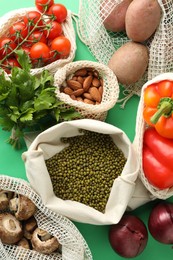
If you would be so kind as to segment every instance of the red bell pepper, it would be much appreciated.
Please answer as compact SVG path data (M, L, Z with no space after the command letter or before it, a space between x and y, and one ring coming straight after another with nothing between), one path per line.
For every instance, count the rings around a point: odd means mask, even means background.
M153 127L150 127L145 130L143 140L143 153L142 157L143 163L143 171L146 178L148 179L149 183L156 187L160 189L164 189L169 188L173 186L173 140L171 139L165 138L161 136L157 132Z
M173 139L173 81L169 80L162 80L162 81L148 85L144 91L144 108L143 117L147 124L153 126L160 135L164 137Z

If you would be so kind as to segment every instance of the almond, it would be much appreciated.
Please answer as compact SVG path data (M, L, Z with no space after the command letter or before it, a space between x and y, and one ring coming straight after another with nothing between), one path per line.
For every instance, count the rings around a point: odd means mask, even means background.
M82 95L84 91L83 89L78 89L74 91L73 90L73 95L75 95L77 97Z
M87 77L86 77L83 83L83 88L85 92L87 92L91 85L93 78L91 75Z
M64 93L70 95L74 94L73 93L73 90L70 88L69 87L65 87L63 90Z
M93 99L90 93L86 92L83 94L84 97L88 99L93 100Z
M99 72L96 70L94 70L93 75L97 78L99 78Z
M75 98L77 99L75 100L83 102L83 98L79 96Z
M82 88L82 84L79 82L75 80L69 79L71 80L68 80L66 81L68 86L74 90L81 89Z
M93 100L92 102L90 99L85 98L83 101L84 103L94 105L95 104Z
M102 87L103 85L103 78L100 78L100 81Z
M78 76L77 79L77 81L81 83L82 85L84 81L84 77Z
M71 79L76 81L77 79L76 75L75 77L74 75Z
M99 89L99 91L102 97L103 91L103 86L100 86Z
M92 98L96 101L101 102L102 97L101 96L100 92L99 91L96 87L91 87L89 90L89 92Z
M96 87L99 87L101 84L99 79L95 77L94 77L92 81L92 85Z
M78 70L73 74L76 76L86 76L87 74L87 69L85 68L83 68Z
M69 96L71 97L70 98L74 100L76 100L76 98L74 94L73 94Z

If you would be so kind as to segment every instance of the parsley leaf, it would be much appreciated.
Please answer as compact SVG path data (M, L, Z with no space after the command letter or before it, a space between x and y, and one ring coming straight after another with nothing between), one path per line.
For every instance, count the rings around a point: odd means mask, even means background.
M82 117L79 113L75 111L75 109L64 106L64 103L57 98L55 92L54 80L53 76L49 71L45 70L38 76L31 73L31 68L29 59L25 52L21 50L17 51L18 61L22 68L17 67L13 67L9 78L6 78L3 71L0 78L0 124L3 130L7 131L11 131L11 135L8 142L16 148L20 146L20 140L23 136L25 131L32 131L36 129L41 131L45 129L50 126L59 122L70 120Z

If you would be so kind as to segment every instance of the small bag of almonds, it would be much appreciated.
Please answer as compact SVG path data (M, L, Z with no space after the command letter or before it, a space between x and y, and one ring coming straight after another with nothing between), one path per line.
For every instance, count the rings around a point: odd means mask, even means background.
M75 221L92 224L100 225L117 223L121 218L124 213L133 194L135 187L138 174L138 161L130 141L124 132L120 129L114 126L99 120L89 119L79 119L74 121L63 122L54 126L39 134L34 140L26 152L22 155L25 165L27 177L34 190L36 190L41 197L45 206L53 211L63 215Z
M74 107L84 118L88 118L97 119L103 121L105 120L108 110L112 108L116 104L119 94L119 87L116 76L114 74L108 67L100 63L89 61L75 61L77 62L72 62L66 65L55 73L54 78L55 86L57 86L56 93L58 98L61 100L68 106Z

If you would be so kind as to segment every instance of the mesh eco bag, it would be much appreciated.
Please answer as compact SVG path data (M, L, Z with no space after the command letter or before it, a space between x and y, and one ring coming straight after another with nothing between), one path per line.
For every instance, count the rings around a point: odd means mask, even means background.
M82 41L88 46L90 51L98 61L104 64L108 64L109 60L115 51L121 46L129 40L127 36L124 32L116 32L118 33L109 32L104 28L103 22L108 16L115 7L124 0L107 0L105 6L104 5L102 0L80 0L79 14L78 25L78 33ZM171 72L173 69L173 47L172 42L173 28L172 24L173 24L173 0L157 0L160 6L162 11L162 15L159 27L157 29L153 37L149 40L145 42L146 45L149 49L149 61L148 68L144 76L136 83L125 87L124 93L130 93L140 95L141 88L146 81L151 79L161 73L167 72Z
M133 149L130 141L123 131L114 126L104 122L92 119L81 119L62 123L61 123L50 128L38 135L31 144L28 150L21 155L25 163L25 166L27 177L31 185L41 197L43 202L46 207L73 220L80 222L99 225L117 223L121 218L130 200L135 188L135 182L138 175L138 170L139 170L136 156ZM60 141L62 137L66 137L75 136L80 134L79 129L83 129L105 134L110 134L110 135L115 143L122 151L127 159L126 163L120 176L115 179L107 202L105 212L103 213L93 208L82 203L70 200L63 200L55 196L49 174L45 162L45 160L50 158L62 150L66 145Z
M62 253L53 253L48 255L37 252L33 250L29 250L15 245L4 245L0 240L0 259L5 260L25 260L31 260L29 259L38 260L54 260L52 259L61 260L82 260L86 259L91 260L92 256L89 248L86 242L83 237L73 223L68 219L46 208L43 204L41 199L37 193L30 187L29 183L21 179L0 175L0 189L12 191L25 196L32 200L37 207L38 210L34 216L37 221L38 226L51 234L57 238L62 246Z
M74 59L75 55L76 47L76 42L75 33L72 21L72 14L70 10L68 10L67 16L66 20L62 23L62 27L64 35L70 40L71 44L71 49L70 53L68 57L64 59L60 59L49 64L43 67L31 69L31 73L34 74L39 74L44 70L48 70L53 73L59 68L70 62ZM16 21L20 19L20 17L24 16L29 11L38 11L36 8L32 7L28 8L23 8L11 11L7 13L0 18L0 37L1 37L8 34L8 28Z
M107 114L108 110L112 108L115 105L119 95L119 87L116 76L114 74L106 65L96 62L89 61L85 60L87 61L78 61L67 64L62 68L55 73L54 78L54 85L57 87L56 92L57 97L61 100L68 106L74 107L82 116L86 118L97 119L103 121L106 119ZM82 68L86 68L87 67L92 68L98 70L99 74L103 79L103 95L101 103L98 105L92 105L77 101L70 98L70 96L64 93L60 92L60 88L64 81L77 70Z
M162 190L159 189L150 184L144 174L142 164L142 156L143 140L143 136L144 132L148 125L144 122L143 118L144 100L144 91L147 86L153 83L156 83L162 80L169 80L169 79L173 81L173 73L164 73L155 77L151 80L145 83L143 87L142 86L141 96L139 104L137 113L136 126L136 131L134 141L133 143L137 154L139 159L140 169L139 173L139 177L141 180L146 189L150 192L150 200L158 198L161 199L166 199L172 196L173 194L173 188L166 189Z

